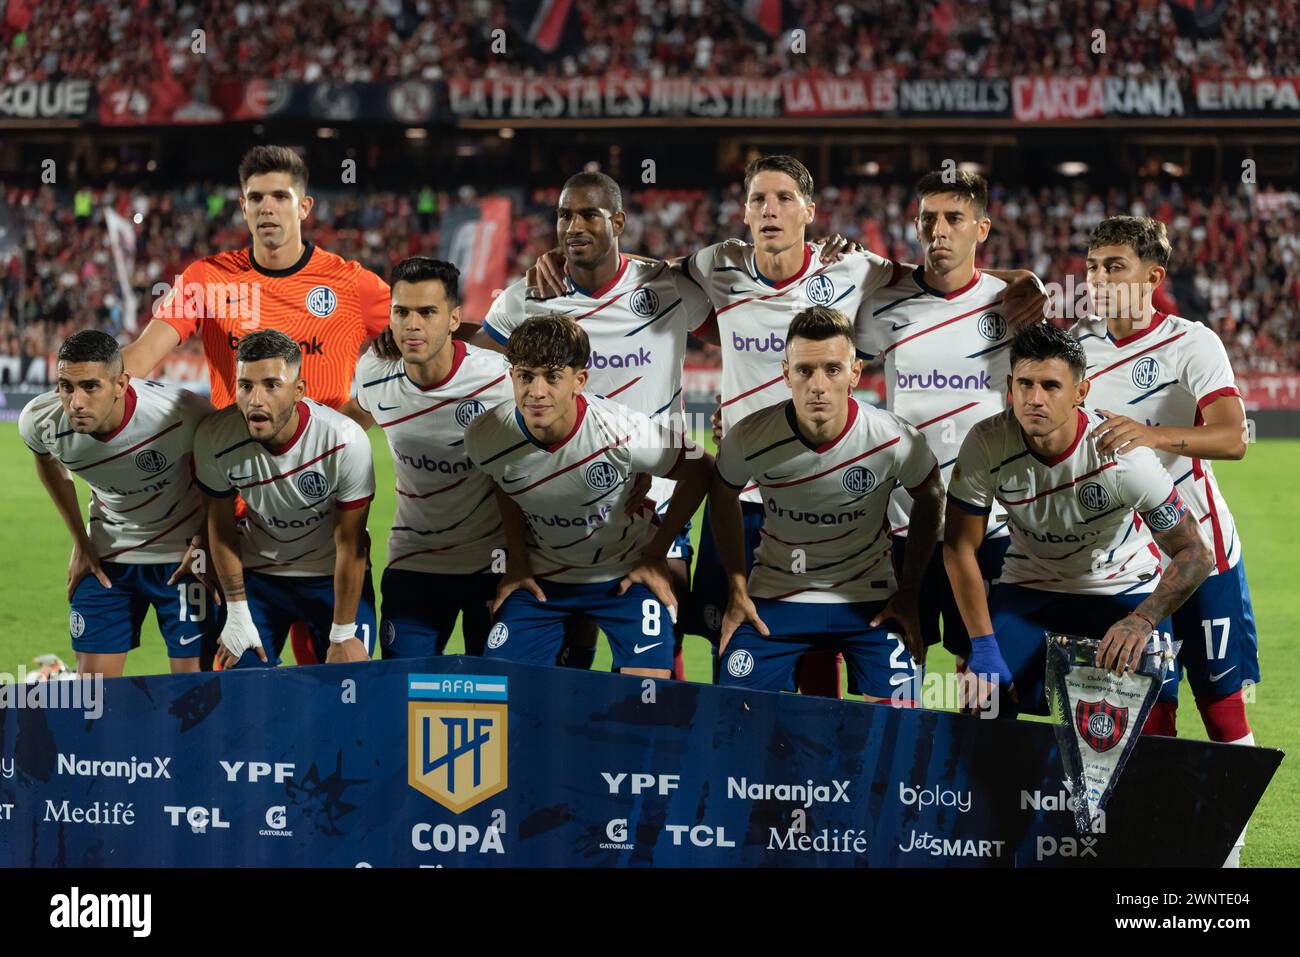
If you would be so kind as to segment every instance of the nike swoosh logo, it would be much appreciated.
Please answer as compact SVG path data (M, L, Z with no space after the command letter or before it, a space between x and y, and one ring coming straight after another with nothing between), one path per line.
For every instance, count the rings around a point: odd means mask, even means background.
M196 634L187 638L180 639L178 642L179 645L184 646L188 645L200 639L201 634Z
M502 477L502 484L512 484L522 480L528 477L527 475L522 475L517 477L511 478Z
M898 323L893 323L891 327L891 331L897 331L909 327L914 323L910 322Z
M747 290L742 289L738 290L732 285L729 289L729 294L733 295L737 295L744 294Z
M1002 494L1019 494L1028 491L1028 488L1015 489L1011 489L1000 486L999 485L997 491Z
M663 644L663 642L658 642L646 646L634 645L634 654L640 654L646 651L650 650Z
M397 405L389 407L390 406L385 406L381 403L379 403L377 408L381 411L390 411L395 410L399 408Z
M1163 685L1169 683L1172 679L1173 681L1172 677L1168 678L1164 678L1161 683L1163 687Z
M1221 673L1216 675L1211 675L1208 679L1212 682L1216 682L1234 670L1236 666L1232 666L1232 667Z

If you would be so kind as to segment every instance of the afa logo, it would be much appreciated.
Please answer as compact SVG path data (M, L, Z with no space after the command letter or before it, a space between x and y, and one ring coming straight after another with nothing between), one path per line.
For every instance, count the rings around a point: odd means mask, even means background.
M1100 512L1105 510L1110 505L1110 496L1106 489L1098 483L1091 482L1079 487L1079 498L1082 505L1091 511Z
M493 649L499 648L505 644L508 639L509 631L508 626L502 622L498 622L492 628L486 641L487 647Z
M980 335L988 341L999 341L1007 334L1007 320L1001 315L995 312L988 312L980 316L977 322L977 328Z
M323 497L328 492L328 484L323 474L315 470L310 470L301 474L297 480L297 486L302 493L309 498L315 499Z
M754 665L754 660L751 653L743 649L736 649L728 656L727 665L727 671L734 678L744 678L752 672Z
M1142 389L1148 389L1154 386L1160 375L1160 367L1158 361L1153 356L1146 356L1135 363L1132 373L1132 381L1135 386Z
M467 427L480 415L486 410L484 404L477 400L471 399L462 402L457 406L454 413L457 424L463 428Z
M152 449L147 449L138 453L135 457L135 463L138 468L147 473L155 474L164 470L167 466L166 456L160 451Z
M329 286L316 286L309 291L306 298L306 307L311 314L319 318L327 317L333 313L337 306L337 297L334 291Z
M1103 699L1095 702L1078 701L1075 710L1075 719L1076 727L1081 738L1095 752L1104 753L1117 745L1123 738L1128 725L1129 708L1114 705Z
M613 487L618 481L618 474L613 465L605 461L598 461L590 465L585 472L585 479L590 488L597 491L606 491Z
M72 639L77 639L84 633L85 627L85 621L82 615L73 608L70 613L70 617L69 621L70 627L70 634Z
M823 273L812 276L806 283L806 293L809 300L818 305L828 305L833 299L835 290L834 282Z
M863 495L869 492L875 487L877 480L875 475L870 469L860 466L855 466L845 471L842 481L843 486L847 492L856 495Z
M658 311L660 301L658 295L653 289L643 287L634 291L629 299L630 308L638 316L644 318L654 315Z
M457 815L506 789L508 782L507 677L413 674L408 675L408 784Z

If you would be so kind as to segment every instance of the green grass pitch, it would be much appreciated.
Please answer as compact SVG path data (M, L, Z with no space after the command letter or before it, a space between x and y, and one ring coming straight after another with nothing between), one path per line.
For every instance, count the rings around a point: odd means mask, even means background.
M1245 866L1299 866L1300 860L1300 813L1293 796L1300 791L1300 766L1294 753L1300 743L1300 702L1293 691L1300 677L1300 557L1294 550L1295 516L1300 513L1300 489L1289 479L1300 465L1300 440L1264 440L1252 445L1245 461L1216 463L1216 472L1235 515L1242 537L1260 638L1263 678L1247 711L1258 743L1293 753L1280 768L1253 817L1242 859ZM65 532L34 473L30 454L19 438L15 422L0 423L0 483L9 490L0 529L0 671L12 674L38 654L54 651L72 665L65 586L69 545ZM386 559L386 532L396 508L392 467L383 439L372 431L378 492L370 516L376 584ZM150 615L139 648L128 659L127 674L161 673L168 670L162 640ZM686 638L687 674L693 680L707 680L710 673L709 644L699 637ZM1204 740L1205 736L1187 685L1183 685L1179 721L1180 735ZM927 667L943 672L951 671L951 658L940 648L933 650ZM602 641L595 667L607 670L610 658ZM455 653L462 649L458 634L448 649ZM692 536L698 539L700 521L697 515Z

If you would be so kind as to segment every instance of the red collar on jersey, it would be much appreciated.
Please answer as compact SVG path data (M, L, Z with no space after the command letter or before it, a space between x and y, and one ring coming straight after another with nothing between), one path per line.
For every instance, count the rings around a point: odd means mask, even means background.
M304 250L298 261L291 266L280 269L265 268L257 263L253 254L253 248L251 244L247 247L247 254L251 267L260 274L270 277L284 277L293 275L305 267L313 254L314 246L311 242L304 242Z
M1050 467L1060 464L1072 456L1087 432L1088 424L1087 416L1082 409L1076 408L1077 420L1078 421L1076 435L1069 447L1057 455L1050 458L1045 458L1036 452L1025 438L1025 446L1035 458L1043 464ZM1024 439L1023 429L1021 438Z
M568 279L576 291L585 296L595 299L600 298L610 291L623 277L627 269L629 260L620 253L620 262L619 267L614 276L605 284L596 290L588 291L577 285L570 274Z
M958 289L945 293L930 286L923 279L923 268L917 268L913 273L914 280L918 287L928 294L947 300L953 299L972 289L981 277L980 271L976 268L970 281Z
M137 395L132 385L128 384L124 396L124 411L122 419L118 426L106 433L91 433L95 439L102 442L110 441L123 431L131 420L137 404Z
M1129 335L1121 339L1115 339L1112 335L1111 337L1115 346L1120 347L1130 344L1151 333L1156 329L1160 327L1169 314L1158 310L1153 310L1153 320L1150 325L1145 328L1133 332Z
M549 453L556 452L572 439L582 424L587 410L587 399L580 393L576 398L577 414L574 425L564 437L548 445L537 438L528 428L521 411L517 406L515 412L516 422L521 432L529 442Z
M796 273L786 279L780 280L772 280L763 275L758 267L756 252L754 258L754 270L756 278L763 283L775 289L781 289L803 276L806 272L812 259L812 244L804 243L804 259L802 265Z
M427 386L423 386L410 380L419 389L424 393L446 385L456 374L464 360L468 351L465 343L461 340L452 340L453 358L449 372L442 379ZM408 372L407 377L411 379Z
M280 446L266 445L267 450L274 455L281 455L292 449L306 429L310 415L310 410L306 403L300 400L297 404L299 419L298 425L294 433L287 442Z
M794 433L807 448L819 454L823 454L836 446L852 428L858 415L858 402L850 395L845 425L839 434L829 441L819 444L815 444L806 437L799 426L793 399L787 401L786 414L787 421Z

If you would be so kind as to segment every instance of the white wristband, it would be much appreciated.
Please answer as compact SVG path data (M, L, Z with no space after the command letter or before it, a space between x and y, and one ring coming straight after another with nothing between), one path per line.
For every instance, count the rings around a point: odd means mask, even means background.
M329 636L329 640L331 644L342 644L355 637L356 629L355 621L348 624L332 624Z

